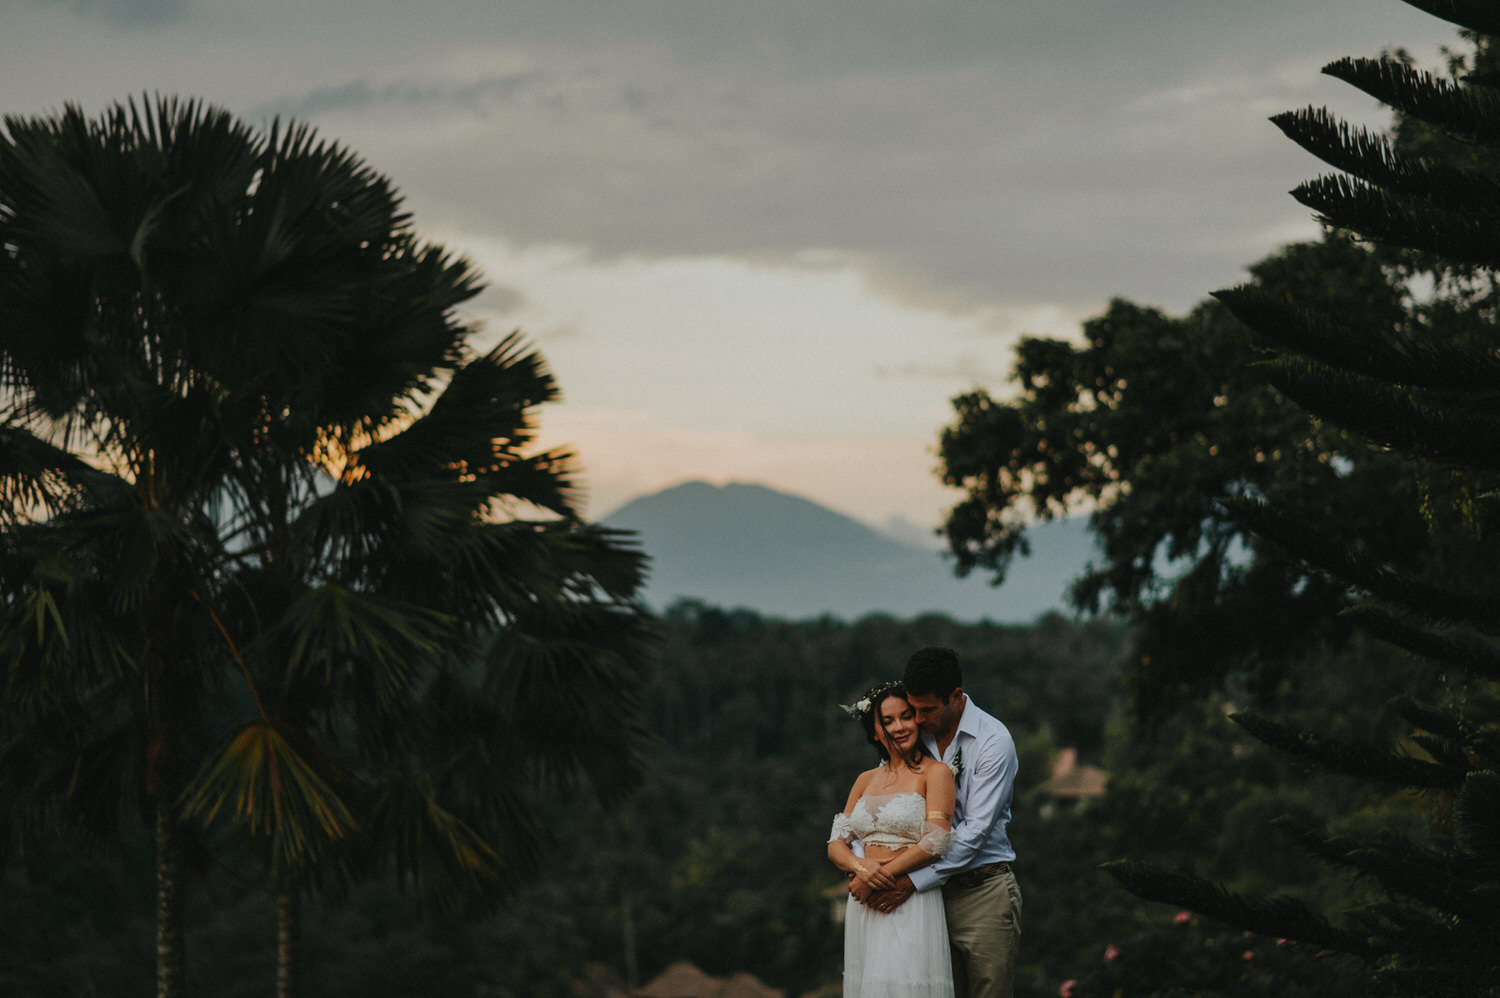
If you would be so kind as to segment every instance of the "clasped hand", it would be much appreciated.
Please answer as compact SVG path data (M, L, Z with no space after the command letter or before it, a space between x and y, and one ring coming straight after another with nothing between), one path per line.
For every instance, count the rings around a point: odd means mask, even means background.
M909 880L892 878L882 870L876 869L864 874L850 872L850 892L856 901L872 909L886 913L893 911L902 904L915 892ZM875 887L874 880L884 877L884 882L891 883L890 887Z
M888 891L896 887L896 880L883 870L883 863L873 863L869 860L865 860L861 865L861 869L856 870L853 874L854 882L863 886L866 892L872 891L877 892Z

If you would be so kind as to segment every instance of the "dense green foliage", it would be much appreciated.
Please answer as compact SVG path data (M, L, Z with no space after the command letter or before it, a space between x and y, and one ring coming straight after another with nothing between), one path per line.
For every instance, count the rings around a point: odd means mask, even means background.
M1290 248L1252 269L1252 281L1177 321L1121 302L1088 326L1085 346L1029 340L1018 352L1019 398L1002 403L981 392L957 400L958 419L943 438L946 480L966 490L947 527L963 565L1001 571L1024 534L1017 512L1051 513L1089 502L1105 561L1074 594L1087 607L1106 597L1137 624L1126 671L1143 742L1183 722L1196 694L1219 690L1243 732L1305 766L1306 802L1340 802L1344 810L1262 808L1252 787L1234 786L1221 805L1250 812L1254 837L1271 836L1291 859L1268 877L1256 878L1250 844L1229 868L1202 862L1210 829L1155 856L1131 847L1109 869L1133 891L1293 945L1276 949L1278 970L1262 978L1244 971L1270 963L1250 943L1237 970L1228 949L1191 984L1170 968L1195 965L1160 926L1135 944L1156 954L1142 968L1119 963L1074 983L1073 994L1176 994L1182 986L1227 993L1470 995L1500 992L1500 926L1492 900L1500 891L1500 705L1494 500L1500 464L1495 406L1496 197L1500 125L1492 4L1450 0L1412 0L1413 4L1472 29L1473 54L1453 54L1447 78L1417 71L1401 56L1332 62L1324 71L1380 99L1398 114L1389 136L1350 128L1318 108L1277 116L1283 131L1338 170L1295 191L1331 228L1322 244ZM1342 954L1354 971L1324 982L1305 953ZM1317 865L1354 878L1352 890L1322 890ZM1240 739L1210 732L1199 757ZM1394 656L1402 681L1374 683ZM1385 712L1372 712L1374 690L1390 699Z
M647 693L649 723L660 739L644 786L629 804L604 809L585 795L558 795L545 811L555 843L541 876L484 920L421 920L392 882L355 885L346 902L308 906L307 994L393 996L517 996L595 995L583 981L644 981L672 961L688 958L715 975L747 970L797 996L838 981L842 931L831 916L840 879L823 856L828 825L857 773L875 762L853 723L836 707L875 680L898 673L910 649L937 642L960 650L974 699L1008 721L1022 756L1013 828L1026 907L1019 992L1031 998L1055 995L1065 980L1087 989L1134 976L1203 987L1266 977L1338 994L1339 962L1303 959L1271 940L1251 941L1206 921L1176 924L1173 911L1121 892L1097 867L1123 855L1165 862L1189 853L1196 872L1256 891L1292 873L1333 903L1362 896L1343 876L1293 852L1265 823L1284 813L1342 819L1351 829L1411 803L1367 795L1335 779L1303 780L1287 760L1235 729L1218 699L1205 699L1148 735L1125 724L1118 666L1125 636L1119 625L1047 617L1028 627L954 624L944 618L784 621L686 603L667 614L660 662ZM0 943L0 964L40 995L84 995L88 980L149 980L148 930L139 902L151 888L136 871L150 856L143 842L127 852L126 865L86 853L49 851L11 871L7 891L20 932ZM269 985L271 897L264 883L218 866L195 888L190 977L216 996L258 995ZM1412 678L1399 656L1373 654L1357 682L1338 669L1313 673L1277 701L1312 718L1304 703L1335 698L1349 707L1335 734L1378 722L1382 700ZM1060 747L1078 747L1083 762L1109 768L1109 796L1081 803L1054 800L1045 786Z
M1400 111L1409 128L1390 141L1348 129L1323 111L1303 110L1274 119L1288 135L1340 172L1300 186L1294 194L1330 224L1411 252L1440 276L1429 301L1416 300L1392 323L1367 323L1324 308L1296 308L1249 287L1218 295L1237 316L1273 344L1269 378L1317 418L1344 426L1407 460L1411 478L1451 481L1454 497L1429 497L1420 509L1433 536L1447 541L1443 559L1410 565L1380 557L1377 524L1356 521L1356 537L1332 544L1323 517L1304 517L1271 501L1237 502L1232 511L1255 529L1358 595L1349 619L1373 635L1415 655L1444 687L1438 697L1416 690L1393 705L1408 725L1409 747L1337 738L1315 728L1250 713L1237 720L1256 737L1318 767L1382 786L1428 794L1433 828L1419 832L1387 826L1349 835L1293 820L1284 825L1304 849L1379 886L1378 899L1342 913L1216 893L1198 881L1169 882L1155 871L1122 867L1121 877L1150 896L1199 899L1198 907L1268 931L1273 928L1361 957L1381 993L1440 996L1500 994L1500 916L1492 902L1500 887L1500 655L1494 645L1500 581L1497 570L1495 485L1500 484L1494 278L1500 267L1497 154L1500 150L1500 109L1492 48L1500 27L1492 5L1430 1L1418 5L1471 29L1479 47L1473 65L1455 64L1456 80L1422 73L1396 60L1338 60L1324 70ZM1447 151L1437 142L1415 143L1420 134L1443 137Z
M1056 986L1058 952L1043 943L1050 937L1071 947L1070 913L1053 905L1049 855L1066 878L1098 882L1091 859L1056 853L1037 809L1054 744L1078 745L1091 762L1101 760L1111 712L1119 708L1113 670L1120 644L1117 627L1047 618L1033 627L959 625L935 616L907 623L877 616L852 625L831 619L794 623L685 604L668 614L661 662L648 694L650 726L661 736L644 786L629 804L604 808L587 795L560 794L545 811L556 844L543 876L485 920L423 922L389 882L352 886L347 903L308 905L306 993L388 995L462 995L565 995L592 964L621 979L627 973L624 909L630 908L635 976L641 982L675 959L691 959L713 974L747 970L797 995L838 977L842 939L824 892L842 882L823 855L828 826L858 772L875 763L858 730L837 707L875 680L898 674L910 650L931 643L950 643L970 662L975 700L1014 720L1024 768L1016 832L1019 846L1035 855L1033 975ZM87 995L87 982L150 980L144 904L148 843L136 842L120 866L106 854L76 853L72 841L65 850L32 851L8 876L9 913L28 916L29 929L1 941L0 965L37 995ZM271 981L270 890L250 871L211 867L193 892L189 977L209 993L224 996L262 994ZM10 947L41 940L34 952Z
M183 993L186 870L221 863L276 885L282 995L296 994L297 905L304 891L392 867L432 905L490 903L527 869L539 846L534 791L584 777L609 798L634 785L644 733L637 699L652 628L633 597L641 581L641 553L577 515L569 455L535 449L533 409L557 395L542 359L512 335L482 349L457 309L481 289L472 265L418 239L393 185L349 152L298 126L254 130L220 109L166 99L112 107L94 120L72 107L53 117L7 118L0 134L0 812L0 847L42 848L67 831L104 843L132 843L141 823L155 832L158 994Z
M966 492L947 518L946 534L962 571L986 570L1002 578L1011 558L1025 549L1026 523L1087 510L1101 556L1075 584L1072 599L1085 612L1106 609L1129 616L1137 626L1130 670L1137 713L1143 715L1231 680L1258 694L1274 691L1295 656L1323 641L1339 641L1350 629L1332 614L1347 603L1346 587L1310 570L1232 516L1223 503L1236 496L1267 499L1309 516L1343 510L1327 530L1334 539L1357 523L1378 522L1374 552L1393 563L1421 558L1434 543L1415 501L1419 486L1394 458L1333 426L1309 426L1303 412L1262 379L1253 334L1214 300L1179 318L1118 299L1105 313L1084 323L1082 343L1027 337L1016 348L1014 395L1001 399L981 389L955 399L956 420L942 434L944 480ZM1321 242L1288 246L1250 268L1253 284L1287 302L1334 309L1356 321L1381 322L1398 314L1404 288L1400 275L1384 265L1391 255L1332 234Z

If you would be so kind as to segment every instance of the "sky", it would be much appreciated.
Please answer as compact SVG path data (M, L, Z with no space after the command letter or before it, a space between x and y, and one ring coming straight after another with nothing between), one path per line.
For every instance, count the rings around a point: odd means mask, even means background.
M517 329L546 356L564 397L539 413L542 443L577 453L590 517L601 518L631 498L690 480L755 482L801 495L877 526L931 529L960 496L937 481L935 448L954 396L979 386L1004 395L1014 341L1025 334L1071 338L1115 296L1179 313L1244 276L1244 268L1288 241L1316 237L1317 224L1286 192L1323 169L1266 120L1275 113L1313 103L1374 126L1387 121L1372 99L1318 72L1330 60L1401 46L1432 68L1457 29L1395 0L423 0L2 0L0 13L0 112L50 115L72 102L95 114L117 101L157 94L205 99L256 125L293 117L356 151L403 192L420 237L472 258L489 283L464 316L484 327L482 343Z

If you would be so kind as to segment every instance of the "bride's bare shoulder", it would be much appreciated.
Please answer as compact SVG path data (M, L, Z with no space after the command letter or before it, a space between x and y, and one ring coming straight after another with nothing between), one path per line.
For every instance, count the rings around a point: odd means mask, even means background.
M919 772L927 781L950 784L954 782L953 772L947 764L938 759L927 757L920 766Z

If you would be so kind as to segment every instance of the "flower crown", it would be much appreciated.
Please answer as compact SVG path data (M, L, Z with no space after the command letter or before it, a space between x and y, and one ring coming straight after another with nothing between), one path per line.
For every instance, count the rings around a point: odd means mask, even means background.
M904 689L903 683L898 680L892 680L874 686L852 705L838 705L853 718L862 719L892 691Z

